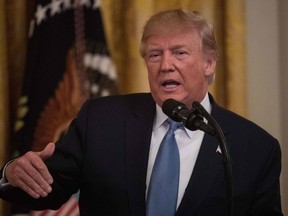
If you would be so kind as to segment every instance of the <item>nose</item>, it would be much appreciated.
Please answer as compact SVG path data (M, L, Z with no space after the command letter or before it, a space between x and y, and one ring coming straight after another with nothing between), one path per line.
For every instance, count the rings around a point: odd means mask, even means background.
M164 53L162 57L161 66L161 71L164 72L171 72L175 70L174 64L173 61L173 57L172 55L168 53Z

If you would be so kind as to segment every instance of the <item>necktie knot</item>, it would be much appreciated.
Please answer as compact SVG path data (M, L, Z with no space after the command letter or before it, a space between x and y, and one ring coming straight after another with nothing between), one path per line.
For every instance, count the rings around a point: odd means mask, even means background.
M169 131L173 131L173 132L177 130L178 128L182 127L182 123L173 121L173 120L169 118L166 120L169 125Z

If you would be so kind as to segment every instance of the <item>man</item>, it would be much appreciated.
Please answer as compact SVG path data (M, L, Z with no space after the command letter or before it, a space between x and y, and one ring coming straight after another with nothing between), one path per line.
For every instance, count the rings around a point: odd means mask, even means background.
M212 82L217 59L217 51L213 28L199 13L177 9L158 13L150 18L144 28L140 52L146 64L151 93L146 93L105 97L87 101L76 118L72 123L66 136L55 145L51 143L41 152L29 152L6 165L2 180L3 184L0 195L3 199L20 204L33 209L58 208L74 193L80 189L79 203L81 215L133 215L138 216L150 214L150 184L152 185L153 168L157 160L157 154L162 139L168 129L167 117L160 108L166 99L172 98L185 104L189 109L194 101L199 101L218 123L225 134L232 160L233 176L233 192L234 216L282 216L280 199L279 178L281 167L281 155L278 141L255 124L237 115L218 106L208 92L208 86ZM172 215L186 216L226 216L225 180L218 140L214 137L199 130L192 131L182 127L174 132L179 151L180 165L176 202ZM166 216L168 213L158 213Z

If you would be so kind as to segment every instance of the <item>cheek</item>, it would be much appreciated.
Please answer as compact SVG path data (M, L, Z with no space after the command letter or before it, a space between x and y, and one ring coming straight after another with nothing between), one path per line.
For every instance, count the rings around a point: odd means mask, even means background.
M155 65L147 64L146 64L148 76L149 82L156 82L156 80L158 73L157 67Z
M156 74L154 73L150 70L148 70L148 80L150 88L150 90L152 90L156 88L157 86L157 81Z
M158 64L153 63L155 64L151 63L146 63L146 67L148 71L148 73L156 73L157 72L159 68Z
M191 67L187 69L187 73L183 74L183 78L186 88L191 89L191 88L195 88L199 87L199 85L203 84L206 80L206 76L203 70L203 69L192 67Z

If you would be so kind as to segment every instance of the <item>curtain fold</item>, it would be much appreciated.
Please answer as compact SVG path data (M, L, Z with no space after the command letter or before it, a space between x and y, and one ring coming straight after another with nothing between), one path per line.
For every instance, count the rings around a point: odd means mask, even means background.
M14 121L16 113L18 100L21 88L23 74L25 66L26 42L27 23L26 22L26 1L12 0L0 0L0 155L1 167L9 157L10 159L10 151L12 148L12 138ZM1 204L0 215L8 215L8 210L1 199Z
M224 36L225 46L225 53L226 77L225 82L227 87L226 92L227 92L226 99L227 100L226 107L246 117L247 110L246 103L246 75L245 70L246 66L245 59L245 43L245 15L244 4L242 0L227 0L225 10L225 30Z
M26 47L28 27L27 25L26 2L17 0L6 0L5 8L6 10L6 27L7 45L8 47L7 52L9 80L9 92L10 116L10 120L14 121L17 109L18 101L21 91L23 74L25 69L26 55ZM11 130L13 130L12 125L15 124L11 122Z
M4 163L7 158L6 154L7 150L8 136L9 132L8 127L9 120L8 118L9 114L8 109L9 111L8 98L8 76L7 67L8 69L7 62L7 52L6 29L5 18L6 16L4 0L0 0L0 162L2 167ZM4 205L4 201L0 200L0 214L5 216L4 211L5 213Z

